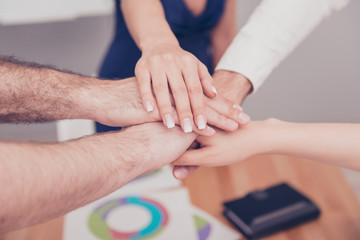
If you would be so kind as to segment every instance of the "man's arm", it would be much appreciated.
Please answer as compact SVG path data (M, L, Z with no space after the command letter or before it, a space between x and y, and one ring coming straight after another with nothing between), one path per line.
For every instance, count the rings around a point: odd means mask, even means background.
M1 191L0 200L0 232L5 232L42 222L64 214L108 194L117 189L136 177L148 171L159 168L173 161L178 157L188 148L195 138L195 134L184 134L179 127L169 130L159 123L149 123L128 128L124 132L110 133L86 137L73 141L55 144L0 142L0 187Z
M8 60L2 59L0 63L0 93L2 97L0 104L0 122L30 122L67 119L90 119L111 126L128 126L148 122L161 121L159 109L155 108L152 112L147 112L143 109L138 88L135 78L113 81L87 77L76 74L61 71L37 64L20 62L12 59ZM219 128L229 131L236 130L239 124L245 124L249 121L239 118L239 114L243 111L233 107L234 103L219 96L215 99L204 97L209 123ZM204 130L192 129L203 135L212 135L214 130L209 127ZM172 112L175 117L177 111L172 106ZM180 125L180 119L176 118L175 122Z
M313 29L323 20L334 12L339 10L347 4L351 0L294 0L290 1L284 0L264 0L256 9L248 21L235 38L216 67L216 71L222 70L232 73L240 73L245 78L250 80L254 91L256 91L279 63L286 58ZM224 81L231 81L231 78L224 78ZM237 91L242 92L239 86ZM217 87L221 84L215 85Z
M80 110L74 103L74 91L85 81L83 77L76 75L75 77L67 73L61 72L32 63L21 62L11 58L2 57L0 60L0 93L1 97L0 106L0 122L28 122L63 119L72 119Z
M103 80L88 77L77 74L57 70L51 67L38 64L18 61L11 58L0 57L0 93L1 97L0 106L0 122L37 122L53 120L70 119L89 119L113 126L124 126L158 120L158 112L148 113L143 110L137 88L135 79L129 79L122 81L115 81Z

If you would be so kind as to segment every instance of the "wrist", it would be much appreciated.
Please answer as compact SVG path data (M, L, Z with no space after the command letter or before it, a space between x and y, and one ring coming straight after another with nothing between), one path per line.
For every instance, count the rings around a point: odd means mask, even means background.
M144 40L140 41L139 46L140 50L144 53L145 52L149 52L154 50L155 49L161 49L165 47L180 47L180 45L176 37L171 33L172 34L157 34L157 36L144 38Z
M213 75L215 87L216 87L219 93L219 94L224 96L230 100L240 103L242 103L245 98L252 90L252 85L251 83L246 77L239 73L230 71L222 70L218 70Z
M260 135L258 139L260 140L262 147L263 145L262 149L261 154L278 154L282 153L284 146L289 140L288 135L289 131L288 128L290 123L282 121L277 119L271 118L270 118L263 121L261 121L262 126Z
M96 121L96 116L97 111L95 102L99 101L96 95L98 83L95 78L87 77L80 77L76 80L79 84L74 88L70 97L72 100L74 107L72 113L71 119L88 119Z
M116 189L124 185L133 179L147 172L151 167L151 163L154 160L149 156L146 141L140 138L142 135L131 132L126 129L125 130L116 132L111 132L87 137L77 140L77 146L85 151L84 152L88 155L88 159L93 159L93 166L97 169L102 171L106 182L110 184L110 188Z

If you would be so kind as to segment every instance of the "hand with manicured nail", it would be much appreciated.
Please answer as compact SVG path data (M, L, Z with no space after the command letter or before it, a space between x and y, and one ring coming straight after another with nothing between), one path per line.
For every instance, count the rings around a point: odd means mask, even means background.
M88 118L106 125L113 126L129 126L149 122L162 121L159 109L156 107L150 112L145 111L141 102L139 91L137 85L136 79L132 78L116 81L99 80L94 78L90 78L84 82L82 91L77 95L79 105L83 118ZM243 113L241 107L228 100L219 96L215 98L209 98L203 95L203 100L205 104L205 111L208 118L207 123L225 131L235 131L239 126L245 124L251 119ZM195 132L201 135L207 136L211 136L215 134L215 130L206 124L204 129L199 130L192 119L186 118L181 122L173 105L169 114L175 118L165 117L165 121L171 128L176 124L182 126L184 132ZM244 115L245 119L240 118Z
M208 167L229 165L243 160L251 156L264 153L270 148L263 142L271 142L272 138L267 132L272 126L270 121L261 121L257 122L255 121L250 123L246 126L240 128L233 132L218 131L216 135L212 137L199 136L196 140L200 145L200 147L196 149L188 149L182 156L172 163L175 167L173 172L175 177L181 179L185 178L189 174L196 169L196 166L204 166Z
M143 49L142 56L136 65L135 72L137 79L143 105L146 111L151 112L157 106L164 124L169 128L173 128L176 116L172 112L172 106L171 99L173 99L176 109L177 116L182 127L185 132L191 132L193 126L200 130L204 130L207 126L208 121L204 99L204 93L207 97L212 98L216 96L216 90L212 83L212 78L205 65L189 52L185 51L178 44L170 43Z

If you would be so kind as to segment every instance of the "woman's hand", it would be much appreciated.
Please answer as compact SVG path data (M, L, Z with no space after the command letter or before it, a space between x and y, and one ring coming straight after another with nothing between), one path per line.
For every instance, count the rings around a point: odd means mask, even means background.
M172 163L174 165L195 166L193 165L206 166L222 166L232 164L243 160L254 155L271 152L272 143L276 137L271 135L272 129L277 127L277 120L264 120L266 121L252 122L247 125L247 126L240 128L236 131L230 133L219 131L211 138L200 136L196 139L200 143L200 148L186 151L182 156ZM179 173L180 177L178 178L183 178L185 174Z
M110 126L129 126L149 122L162 121L158 108L156 108L151 112L144 111L141 101L135 77L117 81L109 81L90 78L84 81L83 88L76 94L79 111L83 114L77 118L91 119ZM239 125L244 125L248 123L250 119L242 110L240 106L234 104L230 101L220 96L212 99L203 96L206 107L205 108L209 124L227 131L233 131L237 129ZM198 134L208 136L215 134L215 130L208 126L202 130L198 130L193 123L189 126ZM181 125L181 121L177 118L176 109L171 105L171 112L175 117L175 123Z
M207 117L204 99L204 93L211 98L216 96L216 90L212 83L212 79L205 65L200 62L197 58L190 53L185 51L176 43L166 43L159 46L153 46L149 49L143 49L143 53L135 68L135 74L137 78L142 101L147 111L152 111L155 106L155 100L153 96L153 91L163 121L168 128L174 127L175 121L175 117L171 110L172 106L171 99L171 95L173 97L178 117L185 132L189 132L191 128L192 123L195 123L196 127L201 130L205 129L207 124Z
M228 131L232 131L237 129L239 125L245 124L251 119L245 114L241 114L242 110L240 106L233 103L219 96L214 98L217 95L216 90L212 83L212 79L205 65L200 62L195 56L183 50L176 44L164 44L158 47L154 46L149 50L144 49L142 58L138 62L136 66L135 71L144 108L149 112L153 111L157 106L164 124L170 129L174 126L175 122L179 122L185 132L191 132L195 126L199 131L207 129L207 123ZM176 112L172 112L172 99L176 108ZM156 99L154 99L153 92Z

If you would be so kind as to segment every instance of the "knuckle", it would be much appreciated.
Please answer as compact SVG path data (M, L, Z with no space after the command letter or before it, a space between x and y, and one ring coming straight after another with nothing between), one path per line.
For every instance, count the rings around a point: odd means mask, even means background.
M189 94L192 95L198 95L203 93L203 89L199 86L194 86L196 87L190 87L188 90Z
M201 114L205 116L207 116L207 110L206 106L203 105L202 102L199 102L191 100L190 103L191 101L191 106L195 115L199 115Z
M206 72L209 70L207 68L203 63L199 62L199 69L202 71Z
M191 162L191 158L190 154L184 154L181 158L179 162L184 165L186 165L190 163Z
M149 95L151 91L149 87L144 85L141 85L140 83L139 90L142 95L148 94L146 95Z
M192 114L190 110L186 108L178 108L177 111L178 114L181 119L186 118L187 118L187 117L191 119L193 118Z
M187 95L186 88L183 86L176 86L171 89L172 93L175 96L177 96L182 95L180 96L185 97Z
M154 81L152 82L154 90L157 92L161 92L166 90L166 85L159 81Z
M142 97L142 98L147 99L152 99L153 97L152 92L147 89L143 89L145 90L140 91L140 93Z
M149 59L148 61L147 59L148 64L152 67L155 65L159 65L157 64L161 63L161 56L157 55L153 56L152 55Z
M193 110L195 116L197 116L202 115L205 119L206 122L208 122L208 116L204 113L207 112L202 109L204 108L199 107L198 108L194 108L194 112Z
M135 71L139 71L144 67L145 63L145 61L140 59L136 64L135 69Z
M194 58L191 54L187 54L183 56L182 59L185 63L189 64L193 64L195 62Z
M239 115L240 111L236 109L234 109L234 108L229 106L228 109L227 113L228 111L228 116L235 117L237 115Z
M142 81L144 78L147 69L148 68L137 65L135 68L134 72L137 79L137 81Z
M216 117L216 121L217 125L223 128L226 128L227 126L227 118L223 117L225 116L219 115Z
M165 101L159 101L158 103L158 107L163 110L169 112L171 112L171 107L170 103L169 103Z
M171 61L171 63L174 59L174 55L170 53L165 53L167 54L162 55L162 58L167 61Z
M149 66L149 60L145 59L140 59L137 63L135 67L135 72L136 70L140 71L144 69L147 69Z

